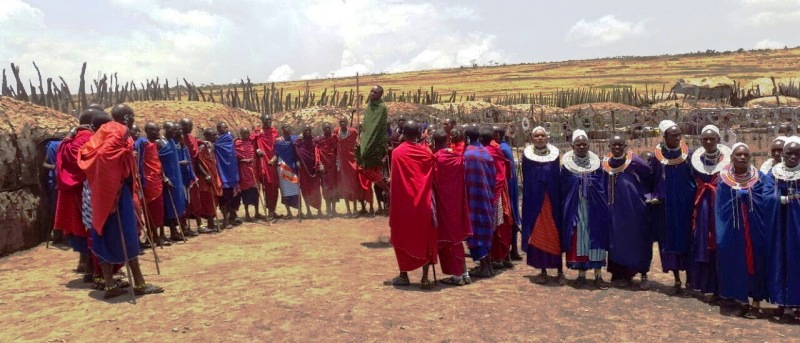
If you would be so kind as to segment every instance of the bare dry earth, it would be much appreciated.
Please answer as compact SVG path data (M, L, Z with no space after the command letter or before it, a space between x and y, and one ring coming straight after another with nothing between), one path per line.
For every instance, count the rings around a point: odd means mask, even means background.
M522 264L493 278L481 280L464 287L439 286L432 291L421 291L418 287L392 288L380 283L397 272L392 248L379 242L389 231L386 217L375 218L290 221L283 220L269 226L263 223L249 224L218 234L203 236L158 251L161 261L162 275L156 275L151 251L141 257L147 279L168 289L165 294L139 297L136 305L129 303L127 296L103 302L100 292L89 289L72 270L77 256L64 248L45 249L44 245L0 259L0 341L75 342L141 341L146 342L189 341L443 341L793 341L800 333L800 327L767 320L749 320L731 316L729 310L711 306L696 299L671 296L667 291L672 279L668 274L652 273L655 288L650 291L576 289L571 286L535 285L530 280L536 271ZM573 279L577 273L569 271L568 278ZM417 272L412 274L412 281L420 278Z

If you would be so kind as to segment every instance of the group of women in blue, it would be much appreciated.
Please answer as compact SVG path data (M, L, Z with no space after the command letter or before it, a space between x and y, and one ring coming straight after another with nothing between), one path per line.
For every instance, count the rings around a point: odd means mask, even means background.
M653 243L658 242L663 272L673 272L676 292L684 292L680 271L686 271L687 278L685 288L695 290L713 302L731 301L741 305L741 314L750 317L758 315L761 301L769 301L783 308L800 308L800 211L800 197L795 184L800 177L800 139L780 137L786 147L783 154L774 154L767 169L760 171L752 166L749 147L739 142L731 148L719 144L719 129L710 125L701 130L702 147L692 153L681 139L680 127L667 119L658 126L665 140L656 146L653 157L646 161L627 150L626 140L617 136L609 140L610 152L602 160L588 149L588 138L585 132L576 129L572 137L573 150L561 155L555 146L548 144L548 132L540 126L533 130L533 145L526 147L522 161L523 201L522 206L522 248L527 254L527 263L542 272L533 279L538 283L548 283L547 269L557 269L559 284L565 284L562 255L566 254L566 267L580 271L576 283L586 283L586 270L595 269L595 286L606 288L600 269L607 264L613 282L632 287L635 274L641 274L640 288L649 288L647 276L652 261Z

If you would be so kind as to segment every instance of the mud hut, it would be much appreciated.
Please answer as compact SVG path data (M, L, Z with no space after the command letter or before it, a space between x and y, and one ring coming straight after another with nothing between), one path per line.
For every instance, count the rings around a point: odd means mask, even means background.
M176 122L185 117L189 118L193 121L195 130L199 131L208 127L215 127L217 122L226 121L231 131L235 132L241 127L251 127L260 126L260 117L258 113L252 112L215 103L191 101L144 101L127 103L134 111L136 124L142 129L147 122L153 122L160 124L166 121L172 121Z
M691 96L697 99L707 99L721 101L719 100L729 99L733 93L735 84L730 78L723 76L711 77L693 78L681 79L673 86L672 93L679 94L683 94L687 96Z
M5 255L26 248L34 246L44 241L49 230L50 220L54 209L50 208L42 180L44 155L43 143L50 139L61 139L77 124L77 120L72 116L43 107L5 97L0 97L0 223L0 255Z

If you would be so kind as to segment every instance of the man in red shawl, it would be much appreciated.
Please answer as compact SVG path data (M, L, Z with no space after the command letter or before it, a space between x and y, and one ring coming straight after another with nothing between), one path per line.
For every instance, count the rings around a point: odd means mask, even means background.
M220 230L217 226L215 221L217 214L217 198L222 196L222 183L216 167L216 160L213 142L216 141L217 133L215 129L211 128L206 128L203 133L205 141L199 142L198 149L197 169L198 177L199 201L201 205L198 211L198 216L207 220L207 228L219 232Z
M189 153L190 161L191 159L192 170L197 171L199 147L198 139L193 134L193 122L188 118L183 118L178 122L183 133L183 141ZM200 211L202 206L199 187L196 186L190 187L187 196L190 199L187 210L189 218L195 218L196 220L199 233L210 233L211 231L206 228L202 228L201 225L202 225Z
M93 109L86 109L79 118L79 125L62 142L58 149L56 159L57 186L58 194L54 219L54 230L61 231L63 236L73 249L80 254L77 272L82 273L87 273L88 277L83 278L87 281L91 281L91 271L89 267L90 253L87 240L88 233L82 222L81 205L82 201L83 185L85 174L77 165L78 152L82 146L88 142L92 136L91 123L94 115L103 112Z
M293 142L300 166L298 169L299 182L302 196L306 206L306 215L311 217L311 207L316 208L318 216L322 216L321 209L321 180L319 171L320 167L320 160L316 145L313 139L310 125L304 125L302 135ZM302 208L300 208L299 213L302 217Z
M337 158L338 166L337 193L345 200L348 216L352 216L353 213L350 208L350 202L353 202L353 210L356 211L356 202L359 198L361 189L356 158L356 146L359 140L357 129L348 126L348 120L342 117L339 121L339 126L334 130L334 134L337 139Z
M332 133L331 123L323 123L323 135L316 138L316 144L320 162L320 168L322 183L322 194L326 203L326 215L330 217L336 215L336 203L338 203L339 197L337 190L337 181L338 177L337 170L337 150L338 142L336 137Z
M491 249L491 255L493 262L493 269L513 268L510 258L511 238L513 226L513 219L511 215L511 208L508 187L506 180L509 176L510 168L510 162L503 153L499 144L494 139L494 129L491 136L482 134L480 138L482 143L486 148L493 159L495 168L495 186L494 201L496 213L495 231Z
M272 119L270 115L266 114L261 117L262 124L261 128L255 130L251 136L251 140L255 141L257 158L256 170L258 179L263 187L264 199L268 212L268 221L276 217L275 211L278 199L279 181L276 167L272 161L275 157L274 142L279 137L279 133L272 125Z
M423 267L423 275L419 285L423 289L431 289L434 284L428 280L429 265L437 263L437 234L434 222L433 204L434 156L426 146L419 143L421 125L413 121L407 121L403 129L405 141L393 151L391 170L393 178L390 191L391 203L389 221L391 232L391 240L400 270L400 276L384 281L384 285L401 286L411 285L407 272Z
M434 190L438 230L438 251L442 272L453 276L443 280L442 283L461 286L471 281L466 270L466 262L463 241L472 234L472 230L468 208L465 179L465 170L463 154L457 154L451 149L447 148L447 136L444 130L436 130L432 135L435 153L434 182Z
M141 163L142 183L145 202L147 222L150 229L151 237L151 241L161 243L155 236L156 228L161 228L164 224L164 212L163 189L164 176L161 163L159 157L157 141L160 137L160 129L157 124L150 122L145 125L145 132L147 140L144 144L140 157Z
M137 221L133 203L132 178L135 168L133 154L133 141L127 131L135 118L133 112L127 105L119 104L112 109L113 122L107 115L94 117L92 125L97 130L90 140L78 151L78 165L85 173L91 197L92 216L90 234L93 254L99 259L105 285L104 298L109 299L127 293L116 282L113 277L113 264L128 264L130 273L134 280L134 293L140 295L162 293L163 288L145 282L138 260L139 248Z
M239 131L241 139L236 139L234 145L239 167L240 179L239 184L241 191L241 200L245 210L245 220L249 222L253 221L250 215L249 206L255 207L255 220L265 219L267 218L260 214L259 203L259 196L257 187L256 170L256 163L255 143L251 138L251 133L248 128L242 127Z

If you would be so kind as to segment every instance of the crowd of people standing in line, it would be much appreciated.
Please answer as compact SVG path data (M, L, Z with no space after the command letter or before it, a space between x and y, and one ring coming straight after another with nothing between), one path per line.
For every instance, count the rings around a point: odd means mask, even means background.
M200 138L195 136L193 122L187 118L161 124L151 122L144 124L144 136L134 122L134 111L125 104L115 105L109 116L100 105L92 104L80 114L78 126L64 139L47 142L44 167L49 171L49 190L54 210L54 228L79 255L77 271L84 274L84 281L104 291L105 299L123 295L131 285L136 294L162 293L164 288L144 282L137 258L146 248L169 245L199 235L230 229L247 221L275 221L279 218L294 219L293 208L299 218L313 217L312 208L318 217L337 216L336 205L341 199L345 201L348 216L367 214L366 202L374 214L372 199L379 193L379 211L385 211L389 185L385 166L390 134L387 130L387 111L382 99L383 89L377 85L372 91L359 131L343 117L335 128L326 122L319 137L313 137L310 126L303 126L301 135L294 135L290 125L273 128L271 115L262 115L260 128L239 128L239 138L233 137L226 122L218 122L215 128L203 128ZM113 276L124 266L129 267L134 285ZM276 212L279 196L287 214L280 216ZM244 207L244 221L236 213ZM324 216L322 209L323 198L326 206Z
M752 166L750 148L741 142L730 147L720 144L720 130L710 124L701 131L702 147L692 152L683 141L679 126L667 119L658 126L664 137L647 160L635 155L627 148L627 139L616 135L609 140L610 153L602 158L590 150L587 133L577 129L571 136L572 150L564 153L548 142L549 134L543 127L535 128L519 162L514 159L503 128L486 124L457 126L455 118L446 119L439 128L398 117L396 129L389 124L380 86L374 87L358 130L343 117L335 128L326 122L319 137L313 137L311 128L305 125L298 137L287 124L275 129L269 115L262 116L260 128L240 128L236 139L223 121L202 131L202 137L195 137L192 120L144 125L144 137L134 123L134 110L124 104L114 106L109 116L96 104L81 112L78 126L62 141L49 142L46 153L55 207L54 230L60 231L80 257L78 269L109 298L124 294L127 286L140 295L164 292L164 288L145 282L137 258L146 246L165 245L201 234L230 229L242 223L236 212L244 206L244 221L276 220L279 195L289 220L295 207L298 217L316 215L335 215L337 202L344 199L349 216L377 197L380 211L388 212L391 237L400 273L384 285L410 286L408 272L422 268L421 288L435 287L427 275L431 266L439 263L447 284L466 286L475 278L492 277L498 269L513 267L512 260L523 260L540 271L533 282L566 284L564 266L578 271L577 286L588 284L587 271L593 271L593 285L601 290L610 287L603 277L604 266L616 287L635 287L634 276L640 275L639 288L647 289L654 242L658 242L662 271L673 273L675 293L691 291L708 296L711 302L733 301L741 305L741 316L760 316L760 303L766 300L779 306L778 316L791 316L784 310L800 308L800 263L793 258L800 240L800 193L796 192L800 171L800 137L776 137L771 147L771 158L758 169ZM113 276L124 266L129 268L130 283ZM467 252L477 265L467 271Z
M412 122L403 126L404 142L393 151L391 163L390 222L392 241L400 273L397 277L384 281L384 285L410 286L409 272L422 267L421 288L428 289L434 286L427 274L436 263L447 276L441 283L462 286L495 274L497 269L514 267L511 261L525 259L528 265L540 271L532 280L540 285L550 282L567 285L563 267L579 271L575 286L588 286L587 271L593 271L593 286L602 290L609 287L602 274L605 267L615 287L650 289L649 275L653 254L653 242L658 242L662 271L674 275L674 294L692 293L711 303L739 306L739 315L752 318L765 315L759 306L765 301L778 305L777 316L790 321L797 318L786 310L800 308L800 260L793 257L800 252L800 194L796 185L800 176L800 138L780 136L771 143L770 158L758 169L753 166L751 149L742 142L729 147L720 143L720 129L710 124L701 130L702 147L692 152L682 139L680 127L668 119L658 125L663 139L646 158L634 155L627 147L627 138L617 135L608 140L610 152L602 157L590 151L587 133L578 129L571 135L571 150L564 153L548 142L549 134L544 127L535 127L521 160L522 205L516 205L518 187L515 161L503 139L504 130L487 124L462 126L461 130L451 130L453 122L432 133L432 145L425 145L420 124ZM465 246L476 266L467 271ZM554 279L548 275L548 270L556 272ZM517 250L518 235L520 247L525 257ZM465 133L466 141L461 141L460 132Z

